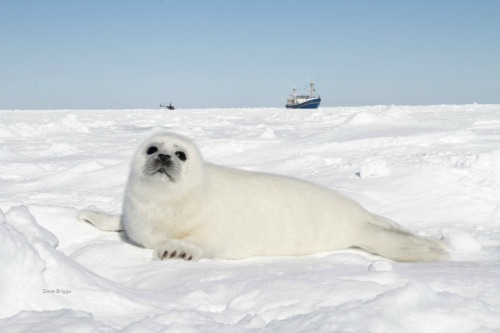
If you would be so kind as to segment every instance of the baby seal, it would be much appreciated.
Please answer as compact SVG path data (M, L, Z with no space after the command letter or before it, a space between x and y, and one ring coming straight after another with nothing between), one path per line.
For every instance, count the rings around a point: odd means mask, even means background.
M447 255L441 242L418 236L388 219L371 213L355 202L330 189L306 181L284 176L238 170L204 162L196 145L185 137L170 133L156 134L145 141L134 154L125 193L121 217L88 210L79 212L79 219L90 223L103 230L124 231L132 241L146 248L154 249L156 256L162 259L175 258L189 260L208 258L240 259L255 256L297 256L350 248L360 248L368 252L399 261L429 261L446 259Z

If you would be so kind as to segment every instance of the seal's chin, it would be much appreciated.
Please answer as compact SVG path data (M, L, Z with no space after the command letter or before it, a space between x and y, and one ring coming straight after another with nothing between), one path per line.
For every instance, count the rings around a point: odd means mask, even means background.
M168 169L165 167L161 167L153 174L159 174L162 178L162 175L166 176L171 182L175 182L175 178L170 174Z

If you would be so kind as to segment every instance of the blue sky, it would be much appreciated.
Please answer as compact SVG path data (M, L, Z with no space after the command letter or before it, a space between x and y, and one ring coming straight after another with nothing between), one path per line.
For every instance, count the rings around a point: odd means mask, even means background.
M323 99L322 106L348 106L390 104L418 105L433 104L500 103L500 1L423 0L311 1L256 0L248 1L191 1L187 0L113 1L50 1L0 0L0 109L123 108L156 108L160 103L170 103L185 108L239 107L283 107L292 87L304 88L310 79L315 81L317 90Z

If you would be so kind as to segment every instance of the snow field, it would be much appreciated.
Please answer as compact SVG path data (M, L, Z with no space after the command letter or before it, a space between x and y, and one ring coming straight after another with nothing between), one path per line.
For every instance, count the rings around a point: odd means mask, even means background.
M273 332L499 332L500 326L500 105L458 105L454 106L382 106L309 110L262 109L160 110L0 110L0 332ZM375 213L386 216L423 235L445 238L454 260L448 262L417 264L399 263L355 250L351 250L294 258L253 258L239 261L209 260L194 262L152 260L152 251L132 246L118 233L103 232L76 220L77 210L91 206L112 213L119 213L130 158L137 145L153 133L164 129L192 137L199 145L206 161L251 170L284 174L316 182L335 189L356 200Z

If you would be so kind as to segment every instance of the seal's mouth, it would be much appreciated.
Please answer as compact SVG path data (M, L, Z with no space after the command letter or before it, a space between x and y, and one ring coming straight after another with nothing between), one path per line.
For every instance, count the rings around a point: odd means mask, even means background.
M174 162L170 160L167 160L155 158L156 159L150 159L146 164L143 170L143 176L149 178L157 175L161 177L167 177L170 182L175 182L179 177L179 166Z

